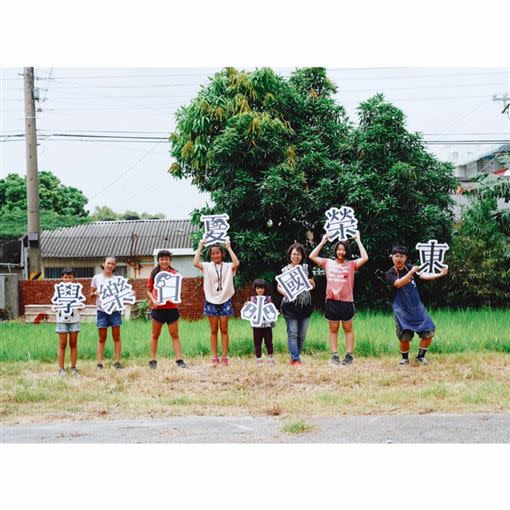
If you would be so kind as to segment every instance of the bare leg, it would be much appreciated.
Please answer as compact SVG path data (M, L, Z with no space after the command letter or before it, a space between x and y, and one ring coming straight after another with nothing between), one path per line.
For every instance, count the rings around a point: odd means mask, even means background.
M329 341L331 352L333 353L338 351L338 338L339 322L337 321L329 321Z
M218 333L219 317L211 316L208 317L210 325L210 337L211 353L213 357L217 357L218 353Z
M168 325L169 332L172 339L172 343L176 358L176 360L182 360L182 351L181 346L178 329L178 319L176 321Z
M427 337L429 338L421 339L419 346L420 348L424 349L428 349L430 346L432 341L432 337Z
M58 365L60 369L64 369L65 356L65 352L67 345L67 333L58 333L59 342L58 357Z
M157 353L158 347L158 342L161 331L163 324L155 320L152 320L152 328L150 344L150 360L156 360Z
M112 335L114 343L114 361L116 362L120 362L121 354L121 343L120 330L120 326L112 326Z
M346 346L346 350L347 352L352 354L354 347L354 341L353 322L351 319L350 321L346 321L342 322L343 330L344 330Z
M69 338L70 353L71 363L71 367L74 368L76 367L77 359L77 346L78 332L71 332Z
M228 354L229 341L228 328L228 323L229 317L220 317L221 343L222 341L222 356L227 358Z
M103 363L103 359L106 339L107 335L107 328L98 328L98 334L99 336L97 350L97 362L102 364Z

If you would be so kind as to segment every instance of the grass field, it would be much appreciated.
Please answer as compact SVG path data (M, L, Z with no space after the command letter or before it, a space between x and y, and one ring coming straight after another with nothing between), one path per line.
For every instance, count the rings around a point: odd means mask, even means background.
M256 366L254 362L251 329L243 320L231 321L231 366L211 368L209 363L208 324L204 321L180 323L181 337L189 370L176 368L167 332L161 336L158 370L147 368L150 323L133 321L125 323L122 327L124 370L114 371L107 360L101 374L95 371L96 330L94 324L83 324L79 340L79 376L62 378L57 375L56 359L57 341L53 324L29 325L17 322L0 323L0 420L4 424L89 419L110 419L150 416L158 417L184 415L264 415L281 416L288 423L298 423L287 431L298 434L309 416L332 415L491 412L510 412L510 313L506 311L441 311L431 313L439 329L426 366L398 367L398 345L394 333L392 316L383 314L362 313L357 316L355 329L357 338L354 366L334 367L328 363L327 323L320 315L314 315L310 325L303 367L289 367L284 322L280 319L275 332L277 366ZM107 359L111 357L112 341L108 338Z
M472 310L460 311L438 310L430 313L437 326L437 335L430 349L431 353L493 352L510 353L510 310ZM52 362L56 360L57 338L52 324L35 325L12 321L0 323L0 361L27 361L34 360ZM395 335L393 318L391 314L362 312L355 318L356 357L375 357L389 354L398 356L398 344ZM147 358L150 333L150 322L140 321L127 321L122 325L123 359ZM209 325L204 319L199 321L180 321L180 335L185 357L209 356ZM231 341L230 355L235 356L247 356L253 353L252 331L248 322L238 319L230 320L229 330ZM305 354L327 352L328 323L319 313L312 316L308 330ZM95 360L97 340L97 329L93 323L82 323L78 346L80 359ZM285 323L280 317L274 330L275 351L281 353L287 353ZM160 340L160 356L171 356L168 332L163 331ZM112 340L107 341L106 356L112 356Z

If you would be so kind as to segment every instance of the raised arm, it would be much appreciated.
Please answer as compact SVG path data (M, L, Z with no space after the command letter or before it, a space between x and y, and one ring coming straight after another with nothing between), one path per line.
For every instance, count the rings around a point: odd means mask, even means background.
M313 262L318 265L320 265L320 261L321 259L319 256L320 252L326 243L328 242L329 238L328 234L324 234L322 239L320 243L313 249L309 256L309 259Z
M360 258L356 259L356 269L358 269L367 263L369 259L368 255L361 241L360 236L359 234L354 237L354 239L359 249L360 253Z
M205 241L204 239L200 239L193 261L193 265L200 270L203 271L203 265L200 261L200 256L203 249L204 243L205 245Z
M408 273L401 278L397 279L394 283L394 287L399 288L401 288L410 283L414 274L419 270L419 266L413 266L408 272Z
M229 239L228 239L225 244L227 250L231 258L232 262L232 269L234 273L236 272L240 264L238 259L231 247L231 244Z
M441 271L439 274L429 275L430 274L417 275L421 278L420 279L429 281L438 279L448 274L448 266L445 266Z

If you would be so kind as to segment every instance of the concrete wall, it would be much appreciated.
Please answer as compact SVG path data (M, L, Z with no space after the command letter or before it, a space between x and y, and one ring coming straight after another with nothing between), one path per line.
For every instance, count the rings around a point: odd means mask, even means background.
M19 310L19 285L18 287L19 278L17 274L7 273L9 274L0 274L0 309L9 310L13 317L17 317L20 315Z

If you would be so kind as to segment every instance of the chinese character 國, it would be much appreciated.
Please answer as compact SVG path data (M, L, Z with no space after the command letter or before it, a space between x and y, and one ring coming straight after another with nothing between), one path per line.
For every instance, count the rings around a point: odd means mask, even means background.
M287 296L288 300L292 302L303 292L307 290L311 290L313 287L310 282L301 265L298 265L293 268L284 272L276 277L277 282L282 288Z

